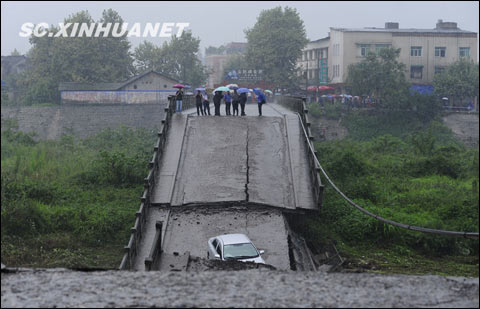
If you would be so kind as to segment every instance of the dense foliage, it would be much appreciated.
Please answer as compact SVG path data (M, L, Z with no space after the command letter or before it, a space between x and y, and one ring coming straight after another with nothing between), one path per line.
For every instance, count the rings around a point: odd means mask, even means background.
M398 61L400 53L400 49L388 48L380 49L379 54L371 52L367 54L366 58L357 64L353 64L348 67L348 75L346 83L351 90L353 95L364 96L369 96L378 100L383 107L403 108L408 101L407 98L409 85L405 77L406 65Z
M349 132L349 139L315 143L321 163L331 178L342 191L359 205L373 213L388 219L407 224L430 228L457 231L478 232L479 208L479 149L467 148L453 138L451 132L439 121L426 122L413 113L398 113L358 112L349 114L345 123ZM478 255L478 240L467 240L460 238L427 234L409 231L382 223L358 211L344 201L333 189L330 185L326 183L324 207L319 218L310 220L309 228L310 238L327 240L329 238L337 239L351 246L368 246L373 250L383 247L393 247L414 250L431 256L454 255Z
M156 70L190 85L198 86L204 83L207 77L206 69L201 63L198 57L200 40L201 39L193 37L191 31L184 31L180 37L174 35L169 43L165 42L162 46L158 46L146 41L139 45L135 50L134 54L136 67L138 72L143 72L152 69Z
M133 72L133 59L130 53L130 44L127 38L127 33L119 37L112 37L112 28L106 37L83 36L70 37L72 29L68 27L66 31L68 37L50 37L46 35L42 37L31 36L30 41L32 47L27 54L30 64L27 71L23 72L19 78L16 86L24 92L22 100L24 104L53 103L59 102L59 94L58 87L60 82L110 82L126 80ZM85 23L89 25L95 22L87 11L81 11L66 18L63 23ZM123 24L123 19L113 9L104 10L98 23L116 23ZM59 28L52 27L47 31L57 33Z
M5 123L1 126L8 128L1 135L1 208L2 262L8 265L82 267L90 266L117 267L121 258L121 251L134 220L133 214L138 209L143 180L147 172L147 163L152 153L154 135L145 131L123 128L119 130L106 130L96 136L82 140L76 140L71 136L65 136L59 141L35 141L31 135L16 131L13 125ZM85 255L94 255L87 259Z
M287 7L278 7L268 10L263 10L260 14L254 27L245 31L248 43L246 58L251 66L257 69L262 69L264 73L264 79L283 88L289 88L297 84L296 63L301 55L303 49L308 42L304 25L296 9Z
M460 60L447 67L442 73L435 74L433 83L436 95L440 97L447 97L451 99L457 98L459 99L472 98L476 96L478 97L479 91L479 65L473 62L463 58L460 59Z

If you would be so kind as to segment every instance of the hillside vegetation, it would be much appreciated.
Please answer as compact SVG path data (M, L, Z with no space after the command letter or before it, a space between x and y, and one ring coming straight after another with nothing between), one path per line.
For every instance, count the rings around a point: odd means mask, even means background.
M436 119L426 121L416 113L371 111L352 111L343 116L342 124L347 127L349 134L347 140L316 142L315 147L318 152L320 162L330 177L343 192L360 206L375 214L401 223L429 228L456 231L478 232L479 208L479 148L467 148L455 139L449 129ZM431 273L470 276L478 276L478 240L474 240L414 232L385 224L365 215L348 204L324 179L325 188L323 208L319 217L308 220L304 233L308 240L325 244L334 239L343 254L356 264L370 265L374 270L392 272Z

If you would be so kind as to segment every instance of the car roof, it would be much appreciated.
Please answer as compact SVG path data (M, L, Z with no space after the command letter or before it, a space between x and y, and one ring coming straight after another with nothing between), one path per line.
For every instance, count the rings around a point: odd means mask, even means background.
M251 242L249 238L246 235L242 234L225 234L227 235L221 235L216 237L220 239L221 239L224 245L234 244L239 243L249 243Z

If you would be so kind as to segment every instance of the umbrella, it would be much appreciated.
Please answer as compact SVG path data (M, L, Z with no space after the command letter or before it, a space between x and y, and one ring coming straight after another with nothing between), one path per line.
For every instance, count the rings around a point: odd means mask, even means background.
M224 87L227 87L232 89L236 88L239 88L237 84L229 84Z
M330 97L327 95L323 95L320 97Z
M228 87L223 86L216 88L214 91L214 92L218 91L222 91L222 92L226 91L230 91L230 89Z
M441 98L444 100L448 100L448 98L446 97Z
M202 91L203 92L207 90L204 88L196 88L195 91Z
M273 94L273 92L272 91L267 89L267 90L264 91L271 94Z
M172 87L175 88L185 88L185 86L181 84L176 84Z
M317 89L317 87L315 86L310 86L306 89L309 91L316 91Z
M317 88L321 91L326 90L336 89L335 88L328 86L320 86Z
M249 89L245 88L239 88L238 90L237 88L237 93L241 94L242 93L249 93L250 91Z
M259 88L253 88L253 92L258 95L260 93L262 93L262 90Z

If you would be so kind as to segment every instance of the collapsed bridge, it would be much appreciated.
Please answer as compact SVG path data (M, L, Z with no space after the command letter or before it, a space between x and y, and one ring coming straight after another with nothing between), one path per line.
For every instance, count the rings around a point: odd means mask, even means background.
M288 226L284 213L303 214L314 212L321 206L323 187L320 179L319 168L309 144L313 138L310 132L307 111L301 98L281 97L274 103L264 104L262 117L257 116L257 104L246 104L246 117L222 116L197 116L193 106L193 98L187 96L184 100L184 113L173 113L173 97L169 102L150 164L150 171L145 181L145 187L137 217L119 269L146 270L187 270L189 255L206 258L207 252L207 239L221 234L238 233L246 234L259 248L265 250L264 261L280 269L292 269L292 263L310 269L314 267L306 247L292 253L291 239L295 238Z

